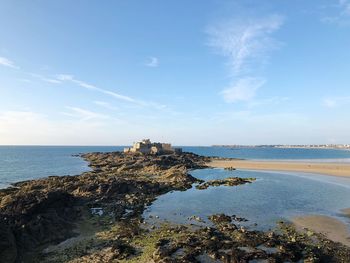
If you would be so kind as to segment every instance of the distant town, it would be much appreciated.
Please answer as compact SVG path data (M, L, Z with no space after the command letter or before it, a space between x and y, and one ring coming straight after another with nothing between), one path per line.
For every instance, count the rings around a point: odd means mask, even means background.
M301 148L320 149L350 149L350 144L313 144L309 145L211 145L214 147L218 147L237 148L268 148L266 147L275 148Z

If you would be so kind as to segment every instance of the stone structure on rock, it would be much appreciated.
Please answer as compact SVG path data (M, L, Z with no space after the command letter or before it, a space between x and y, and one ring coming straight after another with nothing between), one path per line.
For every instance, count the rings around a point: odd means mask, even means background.
M133 153L154 154L159 154L157 155L166 154L181 153L183 149L179 148L173 148L170 143L152 143L149 139L145 139L140 142L134 142L133 147L125 148L124 149L124 153Z

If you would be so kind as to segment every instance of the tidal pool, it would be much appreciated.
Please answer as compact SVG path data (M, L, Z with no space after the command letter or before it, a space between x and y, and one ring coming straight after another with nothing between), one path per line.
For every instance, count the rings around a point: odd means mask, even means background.
M211 187L205 190L199 190L194 187L186 191L174 191L161 196L150 206L146 210L144 214L145 219L157 216L161 220L165 220L176 223L199 223L188 218L192 216L198 216L208 223L207 216L217 213L222 213L243 217L250 220L243 225L263 230L275 228L277 221L291 219L292 217L309 214L316 214L332 216L348 224L349 220L339 210L350 207L350 178L345 178L312 174L288 172L269 172L240 170L230 171L215 168L211 169L195 170L190 173L194 176L204 180L221 179L234 176L243 177L256 177L256 181L250 184L231 187L227 186Z

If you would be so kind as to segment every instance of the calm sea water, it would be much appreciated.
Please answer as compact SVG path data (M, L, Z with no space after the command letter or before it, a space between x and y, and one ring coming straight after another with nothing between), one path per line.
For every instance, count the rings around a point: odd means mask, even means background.
M71 156L81 153L101 151L100 152L120 151L125 147L123 146L51 146L0 146L0 188L5 187L14 182L44 177L52 175L75 175L89 170L88 164L80 158ZM326 149L288 149L266 148L239 148L209 147L183 147L184 150L207 156L234 157L235 158L277 160L307 160L311 159L315 161L333 161L350 162L350 151Z
M120 150L124 147L94 147L46 146L0 146L0 188L8 187L10 183L38 178L46 177L52 175L76 175L89 170L88 164L80 158L71 156L82 153L101 151L106 152Z
M350 207L350 179L325 176L310 175L299 173L292 173L245 171L226 171L222 169L205 169L191 172L193 176L206 180L231 176L256 177L257 181L251 184L234 187L227 187L223 186L210 188L201 191L193 188L183 192L172 192L159 197L145 212L146 219L149 215L158 215L160 218L177 222L187 222L187 218L193 215L201 216L204 220L209 215L215 213L235 214L250 219L248 226L256 223L262 228L273 227L279 218L290 218L296 215L314 213L335 216L344 221L348 220L339 213L340 209ZM0 188L8 187L13 182L45 177L52 175L75 175L89 170L88 164L80 158L71 156L79 153L120 151L124 147L101 147L97 146L91 147L6 146L0 146ZM267 160L309 160L325 162L329 161L350 162L350 151L323 149L288 149L266 148L240 148L204 147L183 147L185 151L190 151L202 155Z
M327 162L350 162L350 150L326 149L287 148L260 147L254 148L239 148L217 147L184 147L184 150L207 156L215 156L233 158L264 160L307 160Z
M313 214L320 214L335 217L348 224L350 220L341 214L341 209L350 208L350 179L319 175L321 176L298 173L244 171L227 171L223 169L205 169L190 172L193 176L205 180L220 179L232 176L247 177L256 177L256 181L252 183L234 187L222 186L209 188L205 190L198 190L194 187L184 192L176 191L160 196L146 211L144 215L146 219L151 215L156 216L163 220L179 223L189 223L188 218L194 215L206 220L209 215L217 213L224 213L247 218L249 221L243 225L265 230L275 227L278 220L288 220L298 215ZM199 224L195 220L191 223Z

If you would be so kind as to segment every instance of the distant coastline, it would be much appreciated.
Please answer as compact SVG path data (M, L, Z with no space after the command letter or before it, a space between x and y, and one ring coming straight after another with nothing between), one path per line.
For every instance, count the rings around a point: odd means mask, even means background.
M212 147L216 147L235 148L272 148L291 149L333 149L346 150L350 150L350 144L320 144L318 145L212 145Z

